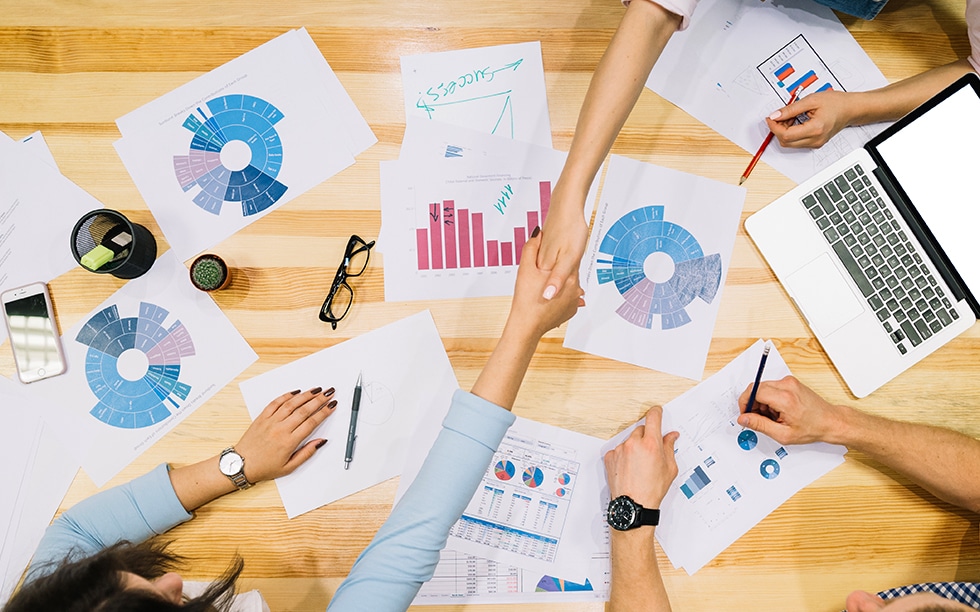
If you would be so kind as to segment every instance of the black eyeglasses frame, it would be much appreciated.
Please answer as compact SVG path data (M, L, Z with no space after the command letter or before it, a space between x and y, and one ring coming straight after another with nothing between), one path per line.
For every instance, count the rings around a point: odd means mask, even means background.
M348 241L343 259L335 275L329 292L319 312L319 320L330 323L333 329L337 329L337 323L348 315L354 300L354 290L347 281L348 278L355 278L363 274L367 268L370 258L370 250L375 245L375 241L366 242L357 235L352 234ZM351 299L343 313L338 316L332 312L333 301L340 287L344 287L351 293ZM351 259L358 254L366 251L366 256L364 267L356 273L350 273L348 270Z

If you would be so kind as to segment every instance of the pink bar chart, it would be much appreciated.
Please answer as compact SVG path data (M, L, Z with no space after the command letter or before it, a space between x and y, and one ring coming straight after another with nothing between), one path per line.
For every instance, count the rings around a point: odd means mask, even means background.
M490 238L485 235L484 212L473 212L468 208L457 208L457 204L453 199L429 203L427 226L416 228L417 267L418 271L513 266L519 264L524 245L535 227L542 225L546 218L551 198L551 181L539 181L539 209L527 211L524 224L513 228L506 233Z

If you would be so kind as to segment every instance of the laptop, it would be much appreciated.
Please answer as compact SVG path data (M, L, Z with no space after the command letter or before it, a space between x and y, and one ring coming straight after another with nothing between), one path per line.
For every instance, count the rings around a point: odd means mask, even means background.
M745 220L746 230L805 319L853 394L863 398L973 325L980 313L980 134L980 77L970 72L866 143Z

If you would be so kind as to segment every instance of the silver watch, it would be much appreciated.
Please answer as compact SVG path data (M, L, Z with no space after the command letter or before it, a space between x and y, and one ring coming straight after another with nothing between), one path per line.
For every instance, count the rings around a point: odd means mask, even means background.
M253 485L248 481L244 473L244 458L235 451L234 447L229 447L223 450L219 458L219 470L233 482L238 489L245 490Z

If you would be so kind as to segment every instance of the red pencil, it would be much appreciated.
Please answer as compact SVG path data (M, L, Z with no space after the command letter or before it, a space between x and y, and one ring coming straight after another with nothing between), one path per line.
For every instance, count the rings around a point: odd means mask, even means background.
M742 185L752 171L773 138L774 134L770 131L760 147L741 176L739 181L739 185ZM787 106L793 103L802 87L798 87L792 92Z

